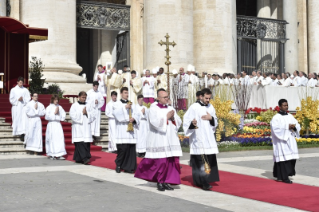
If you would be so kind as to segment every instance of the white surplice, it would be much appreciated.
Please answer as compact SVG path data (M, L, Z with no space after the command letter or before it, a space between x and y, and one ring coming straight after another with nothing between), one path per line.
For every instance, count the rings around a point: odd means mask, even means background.
M147 137L146 149L146 153L145 158L154 158L152 159L160 158L177 157L182 156L182 152L179 139L177 133L180 126L182 122L179 116L177 115L175 109L169 105L167 108L161 108L156 104L152 104L149 110L149 131ZM175 111L174 120L175 118L174 124L171 120L167 120L167 113L172 110Z
M95 120L96 116L96 109L94 104L94 106L87 103L79 104L79 102L76 102L72 104L72 105L69 113L72 121L72 143L77 142L93 142L91 128L91 123ZM86 107L87 114L85 116L83 113L83 109Z
M113 104L117 102L115 101L114 103L112 99L106 106L105 114L108 118L108 139L109 137L108 146L108 151L110 152L117 151L116 143L115 142L115 138L116 126L115 119L113 115Z
M148 115L148 108L142 105L136 104L135 106L134 104L134 109L138 114L139 112L139 124L136 131L137 131L137 139L136 148L136 152L141 153L145 153L146 151L147 134L149 130ZM142 112L143 108L145 110L144 115Z
M50 104L46 109L45 119L48 121L46 132L46 152L47 156L58 157L62 156L67 154L65 149L65 145L64 134L62 126L60 122L65 120L66 114L66 113L63 108L59 105ZM58 114L54 114L57 107L59 107L59 111Z
M297 143L295 138L299 136L300 126L298 122L292 115L288 113L288 115L282 115L278 113L272 119L270 124L271 126L271 133L273 145L273 158L274 162L278 162L290 160L299 158L298 151ZM295 124L296 126L297 131L289 130L289 124Z
M21 89L17 84L15 87L11 89L10 94L9 100L12 106L11 112L12 116L12 129L13 127L12 135L18 135L25 134L26 132L26 128L27 118L24 107L30 100L31 99L30 94L30 93L27 89L22 86ZM23 97L22 101L18 101L19 97Z
M107 91L105 81L107 77L105 73L105 72L100 73L99 71L96 75L94 80L97 81L98 81L99 85L98 87L98 91L100 92L103 97L104 97L108 96L106 94Z
M219 153L217 145L214 134L218 125L216 113L214 107L210 104L203 106L199 103L194 103L186 112L183 118L183 127L185 134L185 136L189 136L190 150L190 155L199 155L204 154L206 155ZM208 112L214 120L214 126L212 126L208 120L202 120L201 116L207 115ZM189 129L191 124L194 119L196 119L198 129Z
M95 105L94 109L96 110L96 116L95 120L91 123L91 131L93 136L100 136L100 132L101 114L101 109L103 106L105 101L102 95L99 91L94 91L94 89L92 89L87 92L87 97L86 102L90 104L91 105ZM99 103L95 104L95 100L99 101L97 102Z
M112 113L115 119L116 129L115 128L114 138L116 144L136 144L137 140L137 136L136 131L139 124L139 112L135 111L133 106L132 105L131 110L132 118L134 118L136 123L132 125L134 130L133 132L127 132L127 130L129 122L129 109L125 108L127 104L120 101L115 102L117 103L113 103L113 111Z
M34 151L37 152L41 152L43 151L42 128L42 122L40 117L44 116L46 111L45 112L45 108L42 103L31 100L26 106L25 109L26 114L28 118L28 123L26 126L26 132L25 139L24 143L26 144L26 150ZM36 110L35 107L36 102L38 105L38 107Z
M154 98L154 94L155 90L154 86L155 78L152 76L146 77L148 76L144 76L142 79L142 93L144 98ZM144 81L148 81L148 83L146 82Z

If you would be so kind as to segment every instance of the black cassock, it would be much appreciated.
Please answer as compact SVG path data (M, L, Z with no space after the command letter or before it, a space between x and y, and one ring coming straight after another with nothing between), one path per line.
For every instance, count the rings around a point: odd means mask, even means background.
M273 172L273 176L279 180L289 180L289 176L293 176L296 174L295 170L296 160L295 159L291 160L278 162L274 162Z
M86 160L91 158L90 149L90 143L88 142L74 142L75 148L73 159L74 160L78 163L81 163Z
M117 166L126 171L135 171L137 167L136 150L136 144L117 144L117 156L115 162Z
M208 183L219 181L219 175L216 154L213 154L209 155L204 155L205 159L206 160L207 160L210 166L211 170L210 174L205 173L204 164L204 162L202 158L202 155L191 155L190 166L191 164L192 170L192 174L194 185L198 186L199 187L205 186L206 187L210 184Z

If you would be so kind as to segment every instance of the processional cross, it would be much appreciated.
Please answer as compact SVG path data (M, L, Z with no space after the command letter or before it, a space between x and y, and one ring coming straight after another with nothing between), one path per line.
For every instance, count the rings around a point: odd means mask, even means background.
M173 41L174 42L169 42L170 35L169 37L168 32L165 37L166 38L166 42L163 42L162 39L159 43L162 47L162 45L166 45L166 56L163 58L167 58L166 59L165 65L167 65L167 83L168 87L167 92L168 92L168 96L170 96L170 81L169 77L170 77L169 69L169 65L171 65L171 63L169 59L172 58L169 55L169 51L170 51L169 47L170 45L174 47L176 45L178 45Z

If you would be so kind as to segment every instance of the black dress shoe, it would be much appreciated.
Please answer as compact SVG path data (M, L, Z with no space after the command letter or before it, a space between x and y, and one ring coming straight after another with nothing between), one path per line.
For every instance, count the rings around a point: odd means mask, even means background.
M283 180L284 183L290 184L294 183L292 181L288 179L289 180Z
M211 190L212 186L210 185L206 185L208 186L203 186L202 189L207 191Z
M172 188L169 184L165 183L163 183L163 188L164 186L165 190L174 190L174 188Z
M129 171L126 170L123 172L133 174L136 172L134 171Z
M162 183L157 183L157 190L161 191L165 191L165 189Z
M87 159L83 161L83 164L86 165L90 162L90 159Z
M121 172L121 168L118 166L117 166L115 171L117 172L115 173L120 173Z
M25 135L26 134L21 134L20 136L20 140L23 141L24 141Z

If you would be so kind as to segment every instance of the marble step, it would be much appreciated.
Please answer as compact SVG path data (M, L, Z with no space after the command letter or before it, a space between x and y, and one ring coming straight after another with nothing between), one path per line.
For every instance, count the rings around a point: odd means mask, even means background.
M25 150L23 146L21 147L17 147L11 148L13 147L8 148L4 148L0 146L0 153L1 155L12 154L30 154L30 152L26 150Z
M2 141L4 142L0 142L0 149L13 148L20 149L18 148L23 148L24 146L23 142L21 141Z

